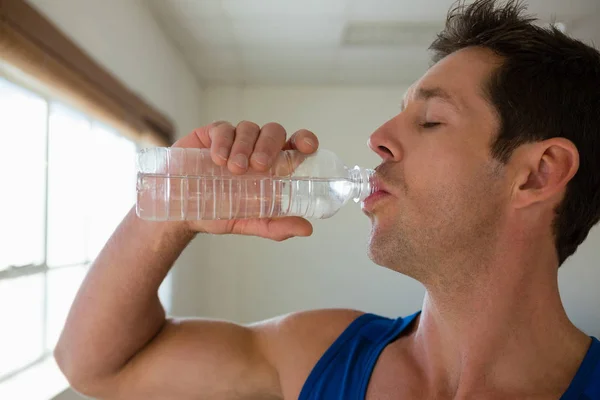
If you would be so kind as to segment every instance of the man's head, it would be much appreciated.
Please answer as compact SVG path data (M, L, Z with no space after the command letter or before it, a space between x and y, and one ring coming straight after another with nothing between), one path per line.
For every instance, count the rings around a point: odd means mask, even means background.
M446 259L458 262L494 253L502 235L525 237L529 234L550 240L555 244L559 266L583 242L592 226L600 220L600 54L595 49L568 37L556 29L536 27L532 18L523 15L523 7L515 1L499 4L492 0L480 0L468 6L460 4L449 13L445 28L431 46L435 63L425 75L410 88L405 97L402 112L372 134L369 145L385 160L378 169L384 187L390 194L366 205L365 210L374 222L369 252L374 261L419 278L427 275L427 269Z

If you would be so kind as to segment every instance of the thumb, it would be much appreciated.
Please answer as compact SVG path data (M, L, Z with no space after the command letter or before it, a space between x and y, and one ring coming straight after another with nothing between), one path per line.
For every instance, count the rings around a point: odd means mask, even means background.
M313 233L313 225L307 220L300 217L285 217L281 218L236 220L236 226L232 229L232 233L257 236L277 241L281 241L298 236L304 237L309 236Z
M269 234L273 235L274 240L279 240L276 238L282 238L281 241L295 236L306 237L312 235L313 231L313 225L307 220L300 217L283 217L285 218L268 219L268 226Z

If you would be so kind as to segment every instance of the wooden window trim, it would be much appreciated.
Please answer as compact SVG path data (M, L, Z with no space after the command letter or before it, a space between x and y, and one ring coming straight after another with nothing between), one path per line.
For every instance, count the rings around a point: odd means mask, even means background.
M0 0L0 59L31 76L60 95L67 98L88 113L114 126L127 136L159 145L172 145L175 136L173 123L165 116L147 103L97 63L36 9L24 0Z

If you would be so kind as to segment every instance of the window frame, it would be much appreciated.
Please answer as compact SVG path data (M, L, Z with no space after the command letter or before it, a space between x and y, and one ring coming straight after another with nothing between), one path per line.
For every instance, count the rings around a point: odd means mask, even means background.
M49 177L50 165L49 161L50 143L50 122L53 106L65 107L81 115L89 124L91 131L97 126L107 127L115 132L119 137L128 140L133 144L137 152L144 146L144 142L123 134L116 128L87 114L76 106L55 95L51 94L51 90L46 88L27 76L3 67L7 67L0 61L0 78L38 97L46 103L47 110L45 118L45 140L46 146L45 150L44 189L43 248L43 262L39 264L17 265L12 265L0 270L0 281L8 280L28 276L42 274L43 280L42 331L40 335L43 351L36 359L5 374L0 376L0 385L9 380L35 366L42 363L52 357L52 350L47 349L48 335L48 307L49 301L48 276L50 272L68 268L81 268L87 271L93 260L87 259L77 263L48 266L48 256Z

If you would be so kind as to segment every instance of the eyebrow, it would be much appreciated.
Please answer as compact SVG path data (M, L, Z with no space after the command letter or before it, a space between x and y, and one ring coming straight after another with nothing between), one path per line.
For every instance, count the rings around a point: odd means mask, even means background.
M434 98L438 98L443 100L451 105L460 112L461 107L459 102L445 90L440 87L433 87L431 88L421 88L417 89L416 98L420 100L428 100ZM407 92L404 97L401 104L401 110L405 110L405 100Z

